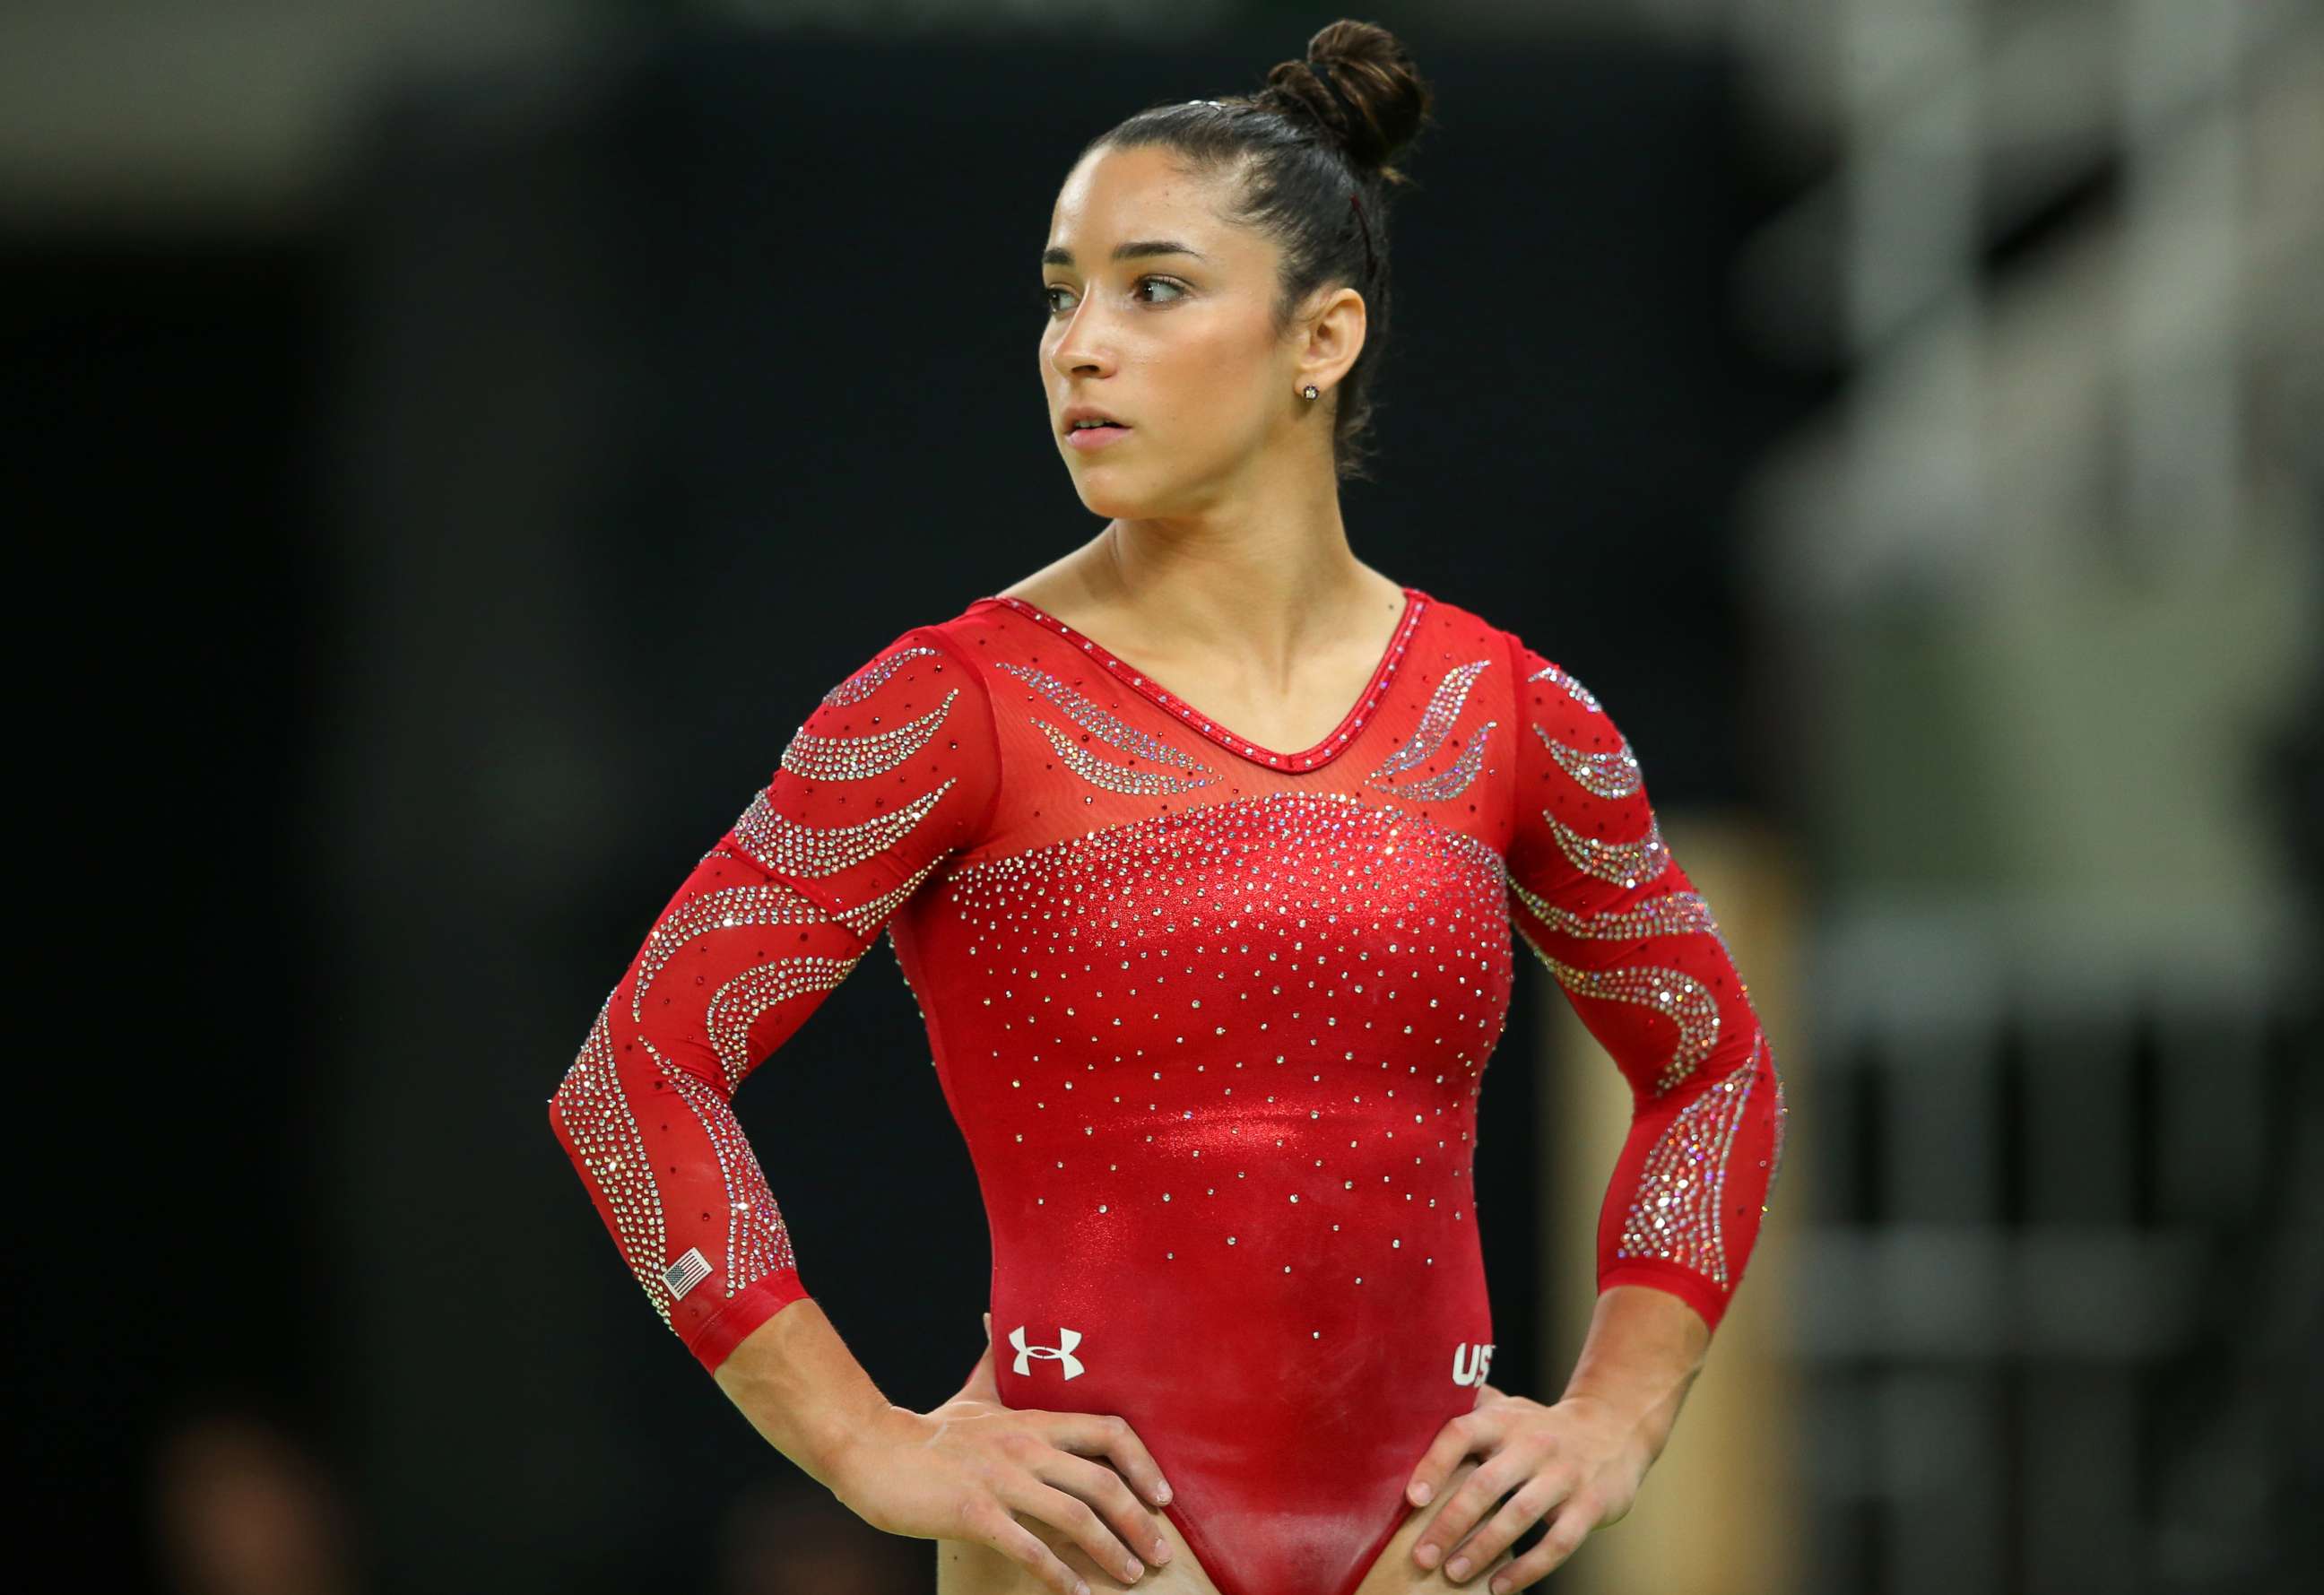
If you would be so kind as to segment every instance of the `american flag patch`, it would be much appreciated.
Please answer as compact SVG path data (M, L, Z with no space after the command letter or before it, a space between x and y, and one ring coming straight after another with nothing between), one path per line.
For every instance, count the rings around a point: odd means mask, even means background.
M674 1299L680 1299L694 1286L709 1276L711 1269L699 1248L690 1248L685 1254L666 1268L662 1277Z

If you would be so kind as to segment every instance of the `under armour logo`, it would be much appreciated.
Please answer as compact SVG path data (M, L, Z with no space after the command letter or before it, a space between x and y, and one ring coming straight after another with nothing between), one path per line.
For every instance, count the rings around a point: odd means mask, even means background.
M1465 1343L1456 1347L1453 1356L1452 1378L1456 1385L1481 1387L1486 1381L1494 1345L1490 1343Z
M1024 1325L1020 1325L1011 1331L1009 1338L1017 1353L1013 1371L1022 1377L1029 1372L1029 1360L1036 1357L1060 1360L1064 1364L1063 1378L1069 1380L1084 1372L1084 1363L1071 1353L1084 1337L1080 1332L1061 1327L1059 1332L1061 1343L1056 1347L1028 1345Z

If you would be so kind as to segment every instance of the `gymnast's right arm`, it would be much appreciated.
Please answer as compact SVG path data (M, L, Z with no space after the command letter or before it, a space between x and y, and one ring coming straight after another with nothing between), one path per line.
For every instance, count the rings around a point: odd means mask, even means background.
M1116 1453L1155 1480L1152 1461L1117 1418L994 1409L969 1425L948 1407L924 1417L888 1404L802 1284L788 1231L730 1102L739 1083L788 1039L869 950L893 913L946 857L982 836L1000 793L999 747L983 675L938 629L915 627L825 695L783 751L778 770L662 908L548 1103L549 1122L650 1305L770 1443L872 1525L898 1534L991 1543L1072 1595L1076 1577L1009 1508L1056 1523L1117 1568L1129 1554L1076 1495L1098 1506L1140 1547L1157 1537L1118 1475L1084 1456ZM870 1454L890 1463L883 1471L850 1467Z

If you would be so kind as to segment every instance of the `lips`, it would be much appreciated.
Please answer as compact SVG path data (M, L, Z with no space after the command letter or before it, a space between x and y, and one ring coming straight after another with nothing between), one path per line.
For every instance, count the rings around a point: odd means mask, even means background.
M1058 416L1061 433L1069 437L1077 429L1091 429L1083 424L1092 422L1102 423L1103 427L1121 430L1130 430L1130 425L1110 412L1093 404L1077 402L1067 406Z
M1064 436L1068 447L1085 452L1107 447L1128 437L1131 428L1118 424L1072 428Z

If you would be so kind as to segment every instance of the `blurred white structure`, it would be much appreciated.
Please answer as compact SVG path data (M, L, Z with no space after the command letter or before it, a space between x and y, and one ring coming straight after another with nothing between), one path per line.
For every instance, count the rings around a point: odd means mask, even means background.
M1754 242L1738 281L1739 307L1762 346L1845 369L1838 401L1764 473L1754 504L1756 602L1781 648L1800 792L1827 890L1806 992L1819 1077L1803 1123L1819 1211L1798 1263L1813 1406L1821 1589L1886 1592L2270 1588L2271 1526L2290 1520L2269 1453L2290 1443L2269 1392L2308 1357L2298 1314L2314 1296L2319 1174L2288 1112L2301 1101L2300 1037L2313 1034L2318 932L2288 852L2296 816L2264 802L2264 750L2316 704L2324 589L2324 6L2218 0L1831 0L1661 10L1729 13L1778 130L1837 145L1833 170ZM2168 1375L2183 1366L2217 1381L2191 1403Z

